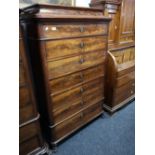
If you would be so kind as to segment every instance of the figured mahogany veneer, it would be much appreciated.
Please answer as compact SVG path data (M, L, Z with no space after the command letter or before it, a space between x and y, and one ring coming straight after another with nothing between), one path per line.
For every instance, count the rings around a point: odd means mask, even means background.
M42 138L40 129L39 118L40 116L37 110L36 105L36 99L34 95L34 91L33 86L31 73L30 69L27 55L25 49L25 45L23 40L23 36L20 30L19 49L19 53L20 51L19 58L20 58L19 61L19 123L20 121L19 130L19 153L20 155L45 154L47 150L47 149Z
M104 87L105 67L107 54L108 28L110 18L105 18L102 14L102 10L96 9L72 7L67 7L48 5L36 5L23 9L24 13L21 13L21 20L23 23L23 27L26 27L27 39L30 57L33 68L33 73L35 77L35 81L40 110L42 117L43 126L47 137L47 140L50 144L55 145L63 139L87 123L103 113L102 107L104 102Z
M123 55L121 58L122 62L121 64L119 59L117 59L117 57L119 52L115 54L115 52L109 52L108 55L108 59L106 77L106 94L104 108L111 112L117 111L116 110L126 104L131 100L134 98L135 88L135 81L134 83L135 77L135 66L134 57L132 56L134 52L134 48L132 48L132 53L131 51L129 59L126 59L126 57L123 61ZM123 52L126 53L126 51Z
M134 62L135 56L134 45L135 47L134 38L134 30L135 30L134 26L135 18L134 20L135 10L135 0L91 0L90 6L94 8L99 8L103 10L103 14L108 17L112 17L112 21L110 22L108 39L109 61L107 65L106 71L107 69L106 78L107 83L106 86L106 95L105 93L106 102L104 106L109 112L113 112L127 103L134 98L134 89L133 91L131 87L135 87L129 82L129 78L130 78L134 81L134 73L135 67ZM122 91L117 91L120 93L116 93L118 88L116 87L124 87L122 86L128 83L131 86L129 87L122 88ZM116 84L118 81L118 85Z

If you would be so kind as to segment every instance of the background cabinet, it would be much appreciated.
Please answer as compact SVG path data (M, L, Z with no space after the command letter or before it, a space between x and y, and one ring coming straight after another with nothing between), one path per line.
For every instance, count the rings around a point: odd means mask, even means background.
M127 103L134 98L134 70L135 64L134 62L135 58L135 54L134 45L135 47L134 38L134 26L135 4L134 0L92 0L90 4L91 7L98 8L102 9L104 15L112 18L112 22L110 24L108 44L108 51L109 49L108 56L106 78L106 86L105 101L104 108L108 110L109 112L113 112ZM122 80L124 81L122 85L117 85L117 82ZM124 82L125 77L129 77L128 78L127 82L126 79Z
M121 7L120 22L120 34L119 39L120 43L133 42L134 42L134 29L135 25L134 24L135 18L134 14L135 16L135 0L122 0Z
M39 120L40 116L37 110L36 99L35 97L33 84L32 80L32 76L29 64L28 57L25 50L25 44L23 40L23 32L20 28L19 45L19 93L19 119L20 117L19 123L20 121L19 130L19 154L21 155L25 155L30 154L28 155L37 154L42 154L46 153L47 149L47 148L42 138L42 136L40 128L40 124Z

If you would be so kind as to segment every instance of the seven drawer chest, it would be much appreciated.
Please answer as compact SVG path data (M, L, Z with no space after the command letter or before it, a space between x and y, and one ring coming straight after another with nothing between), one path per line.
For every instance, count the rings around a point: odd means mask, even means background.
M102 10L76 7L70 7L47 5L35 5L23 9L20 18L21 24L25 32L25 37L27 41L27 47L34 77L34 81L37 94L37 100L39 107L39 111L41 114L41 120L46 139L50 144L54 146L66 137L95 118L103 113L104 93L105 65L106 65L108 34L108 27L111 19L102 15Z

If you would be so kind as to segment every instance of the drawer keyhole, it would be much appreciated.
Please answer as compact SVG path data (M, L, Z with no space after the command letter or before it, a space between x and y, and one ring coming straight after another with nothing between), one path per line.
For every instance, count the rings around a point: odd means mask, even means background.
M84 32L84 27L82 25L80 28L80 32Z
M82 88L80 90L82 94L84 91L84 89Z
M80 64L84 63L84 58L81 58L79 62L80 62Z
M80 45L81 48L85 47L84 46L84 42L81 42Z

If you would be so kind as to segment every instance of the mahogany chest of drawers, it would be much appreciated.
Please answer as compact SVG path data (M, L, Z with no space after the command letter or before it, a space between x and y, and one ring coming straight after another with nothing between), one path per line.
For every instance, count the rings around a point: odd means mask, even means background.
M25 155L30 154L28 155L35 154L43 154L45 153L47 149L45 145L41 136L41 133L39 119L40 116L38 112L37 111L36 102L34 94L34 91L32 83L32 79L29 65L28 60L26 53L24 44L23 40L23 36L20 30L19 47L19 53L20 51L19 58L20 56L19 63L19 119L20 117L19 123L20 121L19 130L19 154L21 155Z
M108 26L111 18L106 18L102 16L102 11L97 9L58 6L46 5L34 5L34 6L23 9L23 15L21 15L21 20L26 30L29 51L33 68L33 73L35 77L35 81L38 95L38 99L43 125L47 139L50 144L55 145L63 139L104 112L102 108L104 100L104 85L105 67L107 52L107 46Z

